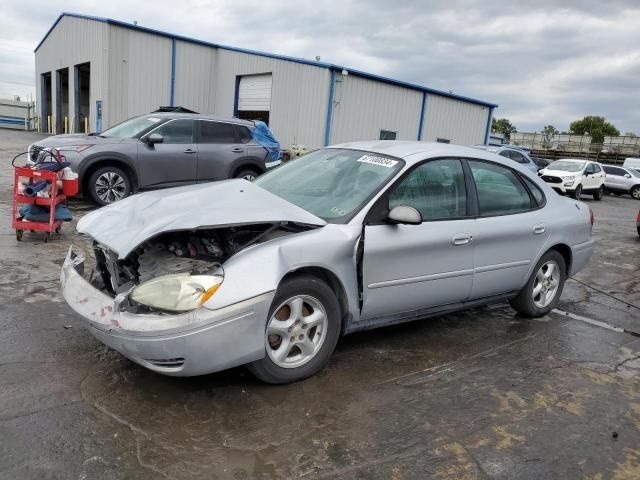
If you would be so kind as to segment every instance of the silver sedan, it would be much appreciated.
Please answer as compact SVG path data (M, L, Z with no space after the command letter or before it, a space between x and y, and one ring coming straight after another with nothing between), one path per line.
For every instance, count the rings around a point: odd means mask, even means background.
M535 317L547 314L558 302L566 278L582 269L591 258L593 215L586 204L559 196L534 174L513 160L473 148L416 142L377 141L344 144L318 150L267 173L253 182L233 180L138 194L84 216L77 229L94 240L95 268L86 276L84 253L70 249L61 273L62 292L70 307L85 318L89 329L98 339L137 363L159 373L180 376L200 375L246 364L257 377L269 383L287 383L310 376L325 366L341 335L506 300L522 315Z

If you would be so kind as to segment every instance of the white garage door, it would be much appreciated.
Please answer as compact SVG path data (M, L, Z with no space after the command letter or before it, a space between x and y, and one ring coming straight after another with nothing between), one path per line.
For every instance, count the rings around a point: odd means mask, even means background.
M269 111L271 103L272 73L266 74L243 76L241 77L239 87L238 110L243 111Z

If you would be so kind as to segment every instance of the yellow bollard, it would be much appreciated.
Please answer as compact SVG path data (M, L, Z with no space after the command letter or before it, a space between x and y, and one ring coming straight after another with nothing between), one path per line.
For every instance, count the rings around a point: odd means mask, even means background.
M47 133L52 133L52 118L50 114L47 118Z
M64 118L64 133L67 134L68 132L68 118L66 115Z
M85 117L85 123L84 121L85 125L85 134L88 134L89 133L88 124L88 117Z

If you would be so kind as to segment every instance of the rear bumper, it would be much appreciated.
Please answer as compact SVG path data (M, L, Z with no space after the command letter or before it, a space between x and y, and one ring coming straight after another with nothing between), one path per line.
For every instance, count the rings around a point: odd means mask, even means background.
M589 241L575 245L571 247L572 251L572 257L571 268L569 274L571 276L577 273L583 269L587 266L592 256L594 249L595 244L593 240L589 240Z
M125 297L121 294L114 299L96 289L82 276L84 257L70 249L61 271L61 287L63 296L71 308L86 319L88 329L97 339L137 363L159 373L175 376L191 376L211 373L258 360L265 355L265 326L274 291L216 310L203 308L177 315L149 314L135 314L119 309Z

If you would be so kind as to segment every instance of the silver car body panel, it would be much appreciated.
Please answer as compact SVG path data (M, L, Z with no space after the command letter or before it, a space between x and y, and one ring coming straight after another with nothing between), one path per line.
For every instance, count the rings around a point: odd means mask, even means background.
M86 234L117 253L120 258L124 258L134 249L145 241L163 232L257 223L292 222L301 224L323 226L327 222L251 183L241 179L233 179L224 181L153 191L134 195L87 214L78 222L77 229L80 233Z
M115 250L122 259L142 242L161 232L249 223L288 221L319 227L269 240L242 250L224 263L224 280L217 293L198 310L182 315L136 315L117 311L117 301L92 288L76 271L79 262L69 255L62 270L62 292L71 307L87 319L95 336L139 363L160 372L178 376L212 372L264 357L264 330L273 296L284 276L310 267L334 278L336 293L343 301L343 333L347 333L441 313L511 297L523 287L543 253L558 244L571 249L570 276L587 265L593 250L589 209L584 203L561 197L532 172L510 160L482 150L439 144L376 141L344 144L329 148L348 148L403 158L406 163L398 176L422 161L434 158L465 158L487 160L516 169L543 190L547 202L540 209L509 215L423 223L419 225L364 225L368 211L393 183L380 190L347 224L329 224L248 182L237 180L142 194L91 213L79 222L79 230ZM146 361L150 358L179 358L186 358L184 369L174 368L168 372ZM472 241L457 246L451 242L461 234L468 234ZM201 349L212 350L210 343L220 347L219 354L207 356ZM246 349L238 344L237 334L248 338ZM95 316L105 308L111 308L103 319ZM145 338L152 336L163 339L155 343Z

